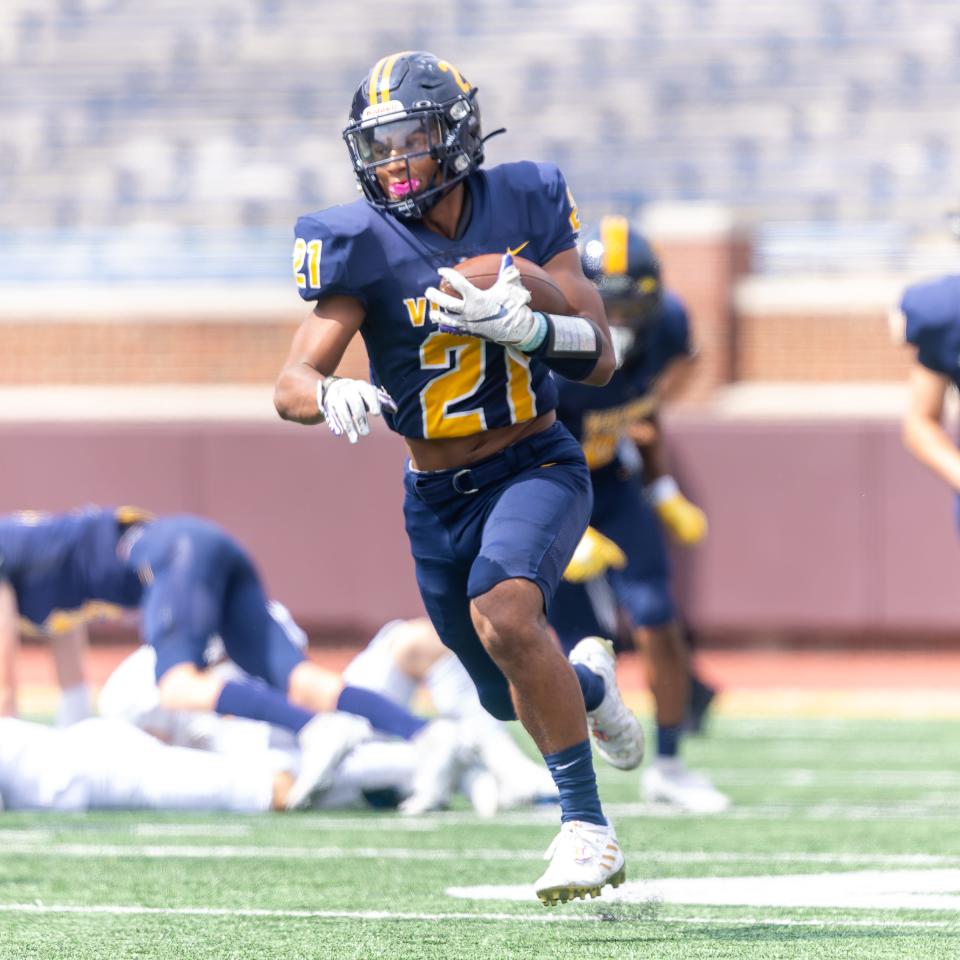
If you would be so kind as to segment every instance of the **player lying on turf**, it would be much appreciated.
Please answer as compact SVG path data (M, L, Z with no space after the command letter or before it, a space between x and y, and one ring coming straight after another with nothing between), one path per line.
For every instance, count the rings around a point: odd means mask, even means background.
M304 216L297 223L293 263L299 292L315 309L297 331L277 383L274 402L281 417L304 424L326 423L334 434L355 442L369 432L368 416L382 414L389 427L404 436L412 456L405 472L405 520L424 606L442 640L467 667L485 707L499 719L520 719L543 755L559 791L562 826L547 869L535 885L545 904L593 893L625 877L622 852L600 805L584 711L619 693L585 665L572 666L553 642L543 615L590 516L591 498L588 472L579 446L555 417L556 391L549 371L590 384L605 384L615 368L602 302L582 271L576 247L579 214L561 172L553 165L519 162L482 170L484 143L476 91L452 64L427 53L408 51L381 58L356 90L344 137L365 199ZM513 255L504 256L489 288L472 284L461 271L477 256L523 250L528 275L536 274L565 306L550 312L534 309ZM350 342L359 333L365 342L373 383L333 376Z
M459 661L441 644L428 620L416 619L388 623L344 671L345 682L378 692L404 707L410 707L420 684L425 686L439 714L458 720L461 733L459 765L451 770L451 782L459 771L461 788L481 815L490 816L497 810L532 802L556 800L556 791L546 770L525 757L503 725L481 709L476 691ZM248 754L270 752L281 769L296 770L299 762L297 746L287 731L258 723L213 715L162 710L154 678L152 647L143 647L118 666L101 691L100 708L103 715L126 720L169 743L219 752ZM362 805L366 797L383 806L383 796L392 796L406 813L422 812L410 801L416 768L416 751L405 741L378 739L371 735L348 751L333 773L331 786L316 797L315 805L326 809ZM241 675L236 665L224 661L215 668L229 676ZM341 735L337 726L329 726L330 737Z
M656 756L642 774L643 791L647 799L699 813L718 812L730 801L702 776L689 771L677 756L689 698L689 656L672 597L665 529L681 544L692 547L706 536L707 523L703 512L684 497L667 469L657 411L664 378L675 380L693 355L686 311L678 297L662 291L659 263L645 238L622 217L607 217L581 241L584 271L595 283L605 303L619 364L608 385L598 389L558 380L560 418L583 443L595 497L590 527L547 613L572 661L612 673L612 643L597 638L615 636L617 608L623 608L632 624L633 643L644 655L656 709ZM634 761L610 746L608 723L596 716L590 718L597 749L613 764L628 768ZM596 561L606 558L605 572L597 576Z
M167 745L124 721L92 717L61 729L8 717L0 719L0 809L74 811L100 809L256 812L291 809L296 780L290 772L274 769L266 756L209 756L195 750ZM299 790L305 804L309 791Z
M169 709L205 711L263 721L292 730L304 750L298 789L308 787L312 776L318 785L338 759L329 740L310 723L320 713L336 710L362 716L378 731L410 740L417 748L424 777L417 781L421 806L443 805L444 766L456 762L457 732L449 721L427 722L376 693L344 684L342 677L313 663L291 639L286 624L272 614L253 563L244 550L220 527L203 518L187 515L155 518L141 510L89 508L65 514L17 514L0 517L0 664L9 663L17 642L18 615L42 630L65 611L140 610L143 638L156 650L156 678L162 704ZM246 672L243 678L229 680L208 670L204 658L208 637L219 634L230 658ZM11 688L13 677L0 675L0 687Z

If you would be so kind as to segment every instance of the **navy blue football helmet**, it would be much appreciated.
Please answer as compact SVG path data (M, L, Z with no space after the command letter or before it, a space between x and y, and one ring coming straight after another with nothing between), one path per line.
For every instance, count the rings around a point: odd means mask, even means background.
M483 141L476 91L451 64L427 52L406 51L380 59L362 82L353 99L349 122L343 132L361 189L370 204L403 218L419 218L453 186L483 163ZM406 178L395 184L396 194L387 194L376 173L381 167L406 162ZM411 173L410 161L427 155L438 163L432 180L423 185Z
M595 284L605 304L618 363L622 364L630 357L637 358L644 348L647 338L660 316L663 296L659 261L645 237L622 216L604 216L599 224L581 237L579 246L583 271Z

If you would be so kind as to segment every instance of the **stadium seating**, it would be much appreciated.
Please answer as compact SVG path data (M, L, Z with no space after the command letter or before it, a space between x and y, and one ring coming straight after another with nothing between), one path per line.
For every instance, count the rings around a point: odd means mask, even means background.
M480 3L472 0L436 5L396 0L383 18L372 17L369 5L325 5L306 0L166 0L148 5L131 0L6 0L0 13L0 97L6 122L0 136L0 182L5 200L4 228L80 244L85 230L167 223L181 227L195 245L207 230L287 230L298 210L353 197L353 182L339 134L353 87L379 53L416 45L447 54L481 87L487 126L508 125L512 136L489 147L493 161L520 156L561 161L588 217L615 204L637 208L651 200L709 199L734 205L753 221L824 221L840 239L871 221L900 222L914 234L939 230L944 207L960 193L955 103L960 83L960 7L948 0L817 0L778 5L761 0L599 1L588 6L569 0ZM246 275L243 259L214 271ZM16 277L0 263L0 282Z

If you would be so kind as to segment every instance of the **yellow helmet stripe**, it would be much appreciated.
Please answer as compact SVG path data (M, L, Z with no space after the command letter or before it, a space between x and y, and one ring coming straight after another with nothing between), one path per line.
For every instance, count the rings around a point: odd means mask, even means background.
M387 58L380 77L379 88L379 102L383 103L389 101L390 95L390 86L392 71L397 60L411 51L401 51Z
M368 94L368 103L373 105L377 100L378 79L380 72L389 57L384 57L376 63L370 74Z
M628 220L622 216L605 216L601 222L601 242L603 246L602 270L605 275L617 275L626 273L628 266Z

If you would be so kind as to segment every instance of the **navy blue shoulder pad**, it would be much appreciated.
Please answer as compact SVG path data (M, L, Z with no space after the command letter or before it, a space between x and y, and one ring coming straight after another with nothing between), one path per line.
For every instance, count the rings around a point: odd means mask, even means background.
M386 275L387 267L383 245L378 235L383 228L382 216L363 199L300 217L296 223L293 259L295 280L301 297L309 302L326 296L343 295L354 297L367 305L368 291Z
M906 341L918 347L918 362L936 372L952 374L956 371L957 359L957 344L960 339L960 276L952 275L931 281L915 284L907 288L901 300L901 309L904 315Z

